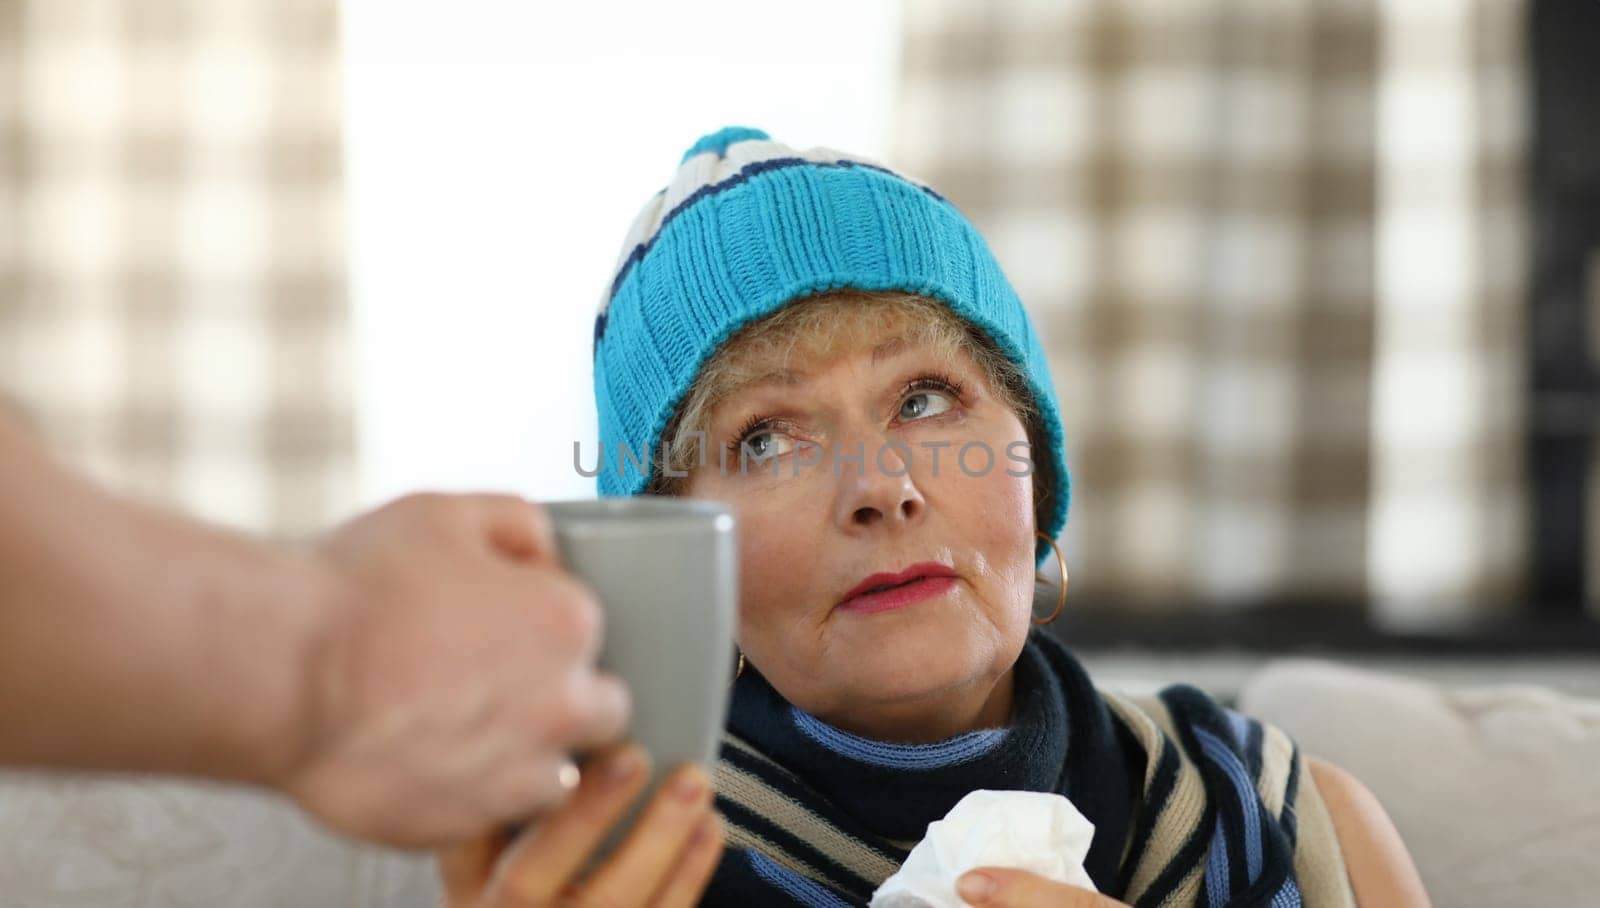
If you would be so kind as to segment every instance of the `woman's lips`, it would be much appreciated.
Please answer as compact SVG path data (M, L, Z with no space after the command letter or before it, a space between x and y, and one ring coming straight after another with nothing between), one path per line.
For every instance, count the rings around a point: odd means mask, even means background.
M895 609L943 594L955 585L957 578L952 576L923 576L904 584L880 591L861 593L840 604L839 609L860 613L871 613Z
M864 613L884 611L901 607L941 595L953 587L958 578L952 568L937 561L924 561L892 573L875 573L865 578L849 591L837 607L853 612Z

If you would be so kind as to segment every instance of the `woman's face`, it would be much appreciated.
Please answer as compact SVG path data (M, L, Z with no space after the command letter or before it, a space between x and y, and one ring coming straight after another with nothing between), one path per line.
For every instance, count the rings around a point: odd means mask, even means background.
M714 407L707 431L707 465L691 471L685 494L722 501L736 510L740 529L741 579L740 644L747 657L788 701L839 727L879 739L934 740L955 732L946 726L986 717L976 726L1004 724L1009 714L985 715L999 701L1010 707L1009 673L1028 632L1034 581L1034 516L1026 431L1016 414L989 389L980 368L965 351L952 362L905 339L889 324L849 333L849 345L813 361L795 356L786 372L755 379ZM923 597L901 606L872 612L844 604L850 591L873 573L896 573L927 562L944 566L953 577L916 584ZM717 454L728 445L724 470ZM1003 700L994 699L1004 677Z

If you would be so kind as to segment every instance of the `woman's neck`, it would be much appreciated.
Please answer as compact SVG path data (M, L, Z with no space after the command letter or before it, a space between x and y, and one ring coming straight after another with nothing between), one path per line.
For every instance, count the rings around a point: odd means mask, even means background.
M936 742L980 729L1001 728L1010 724L1013 712L1015 670L1012 666L994 683L983 677L970 682L970 690L941 689L915 701L899 703L888 706L874 705L870 713L815 716L836 728L867 739L888 743L917 744Z

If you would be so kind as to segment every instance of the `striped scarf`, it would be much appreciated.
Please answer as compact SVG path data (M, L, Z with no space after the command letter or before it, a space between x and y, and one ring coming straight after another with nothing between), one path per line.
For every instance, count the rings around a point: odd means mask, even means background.
M1064 646L1041 628L1033 628L1016 665L1012 720L1006 727L976 730L926 745L873 741L835 728L787 702L751 665L735 684L715 777L718 809L726 820L728 846L701 905L754 906L781 905L830 906L865 905L881 882L895 872L931 822L940 819L966 794L977 789L1049 791L1066 795L1096 829L1083 867L1100 891L1135 906L1354 906L1329 817L1295 743L1280 730L1225 708L1191 685L1175 685L1149 696L1126 696L1097 688Z

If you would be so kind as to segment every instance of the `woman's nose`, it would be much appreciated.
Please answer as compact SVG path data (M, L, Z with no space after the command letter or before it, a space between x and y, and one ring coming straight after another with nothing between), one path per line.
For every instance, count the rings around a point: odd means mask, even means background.
M866 445L860 464L845 462L840 464L838 518L840 525L848 530L871 527L880 524L909 524L920 518L926 508L926 503L912 475L910 454L903 444L888 443L875 451L872 445Z

